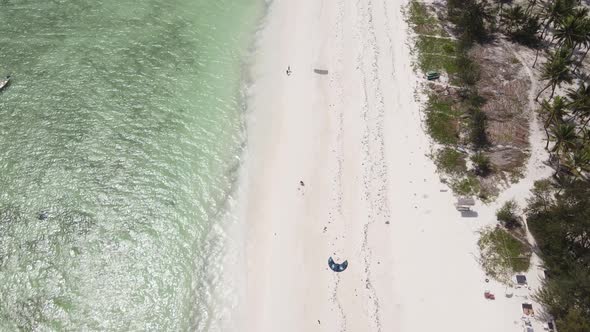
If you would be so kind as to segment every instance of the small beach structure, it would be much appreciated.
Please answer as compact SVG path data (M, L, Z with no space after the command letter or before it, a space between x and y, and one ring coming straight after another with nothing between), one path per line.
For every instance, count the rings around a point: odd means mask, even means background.
M534 314L534 312L533 307L531 303L523 303L522 306L522 308L524 315L529 316L533 316Z
M342 263L341 264L335 263L332 257L329 257L328 264L331 270L332 270L335 272L341 272L345 270L347 268L348 264L347 260L346 260Z
M429 80L434 80L439 78L441 74L435 71L428 71L426 74L426 78Z
M321 75L326 75L330 72L328 70L324 69L316 69L318 68L314 69L314 73Z
M525 275L517 274L516 277L516 284L519 286L527 286L527 280Z
M471 207L475 205L475 200L471 197L458 197L457 202L456 201L455 206L458 211L470 211Z
M490 290L486 290L484 293L484 298L490 300L495 300L495 296Z
M5 79L0 79L0 91L1 91L6 87L7 87L10 81L10 75L9 75L4 78Z

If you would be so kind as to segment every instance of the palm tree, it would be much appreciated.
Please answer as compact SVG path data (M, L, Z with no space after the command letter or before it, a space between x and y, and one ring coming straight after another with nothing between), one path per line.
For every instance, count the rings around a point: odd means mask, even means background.
M553 184L554 186L557 190L556 195L560 195L562 191L566 188L571 187L572 183L576 180L570 175L562 172L558 172L556 171L553 175L553 180L554 180Z
M529 0L526 8L525 13L527 16L529 15L533 7L534 8L536 6L537 0Z
M578 144L569 156L565 162L567 168L573 173L575 177L580 178L585 178L585 174L590 173L590 146L583 144Z
M461 9L462 14L458 17L459 21L458 25L463 28L462 34L467 40L480 42L487 38L487 34L485 22L491 22L494 18L490 11L487 1L477 1L471 0L469 1L463 1Z
M579 30L580 36L579 38L580 46L582 46L586 49L584 53L576 64L573 70L574 71L576 71L578 67L582 64L585 58L590 50L590 18L586 17L585 17L581 20Z
M567 97L569 101L568 107L570 108L572 112L575 117L580 119L583 121L587 121L587 119L590 119L590 85L583 81L580 81L575 89L571 88L567 90Z
M538 16L534 15L528 15L517 25L516 29L511 34L511 38L516 41L522 44L530 46L534 46L538 48L540 39L539 41L538 33L540 29L540 24Z
M575 124L570 123L559 123L550 125L549 140L554 143L553 147L549 150L550 156L550 161L555 164L556 174L563 174L564 169L563 161L565 160L567 166L568 156L568 151L571 151L576 145L577 140Z
M561 96L557 96L551 103L545 99L541 104L540 112L544 119L544 129L547 137L547 141L545 149L547 149L550 141L549 126L557 124L562 123L565 115L566 115L566 104L565 100Z
M548 32L550 27L558 22L568 15L572 11L575 6L575 2L572 0L555 0L553 1L549 1L545 3L542 8L541 16L543 21L543 29L539 38L540 40L544 40L545 37ZM534 62L532 66L534 68L536 65L541 48L537 48L536 54Z
M550 82L539 92L535 100L538 100L539 96L548 88L551 87L552 89L551 95L549 99L552 99L554 95L556 87L565 82L570 84L573 78L570 68L572 61L567 50L563 49L559 49L558 51L551 53L547 61L544 65L542 71L541 78Z
M513 0L495 0L495 3L496 1L498 5L497 9L498 17L500 17L501 18L503 14L503 6L506 4L512 3Z
M579 6L574 8L573 7L572 13L571 15L579 19L583 19L587 17L590 12L590 11L587 7Z
M589 128L585 126L578 131L578 134L580 137L581 144L586 145L584 146L590 147L590 128Z
M510 38L522 44L529 45L535 45L538 43L538 39L537 35L541 26L539 22L539 17L536 15L527 15L525 11L521 5L516 5L508 8L501 16L501 21L503 24L505 33L510 36Z
M489 157L488 157L483 153L481 151L477 151L471 158L471 160L473 163L474 169L474 173L479 176L484 177L488 175L491 171L491 166Z
M508 8L501 16L501 22L503 22L505 26L505 30L509 33L513 33L515 27L518 27L521 23L525 21L526 19L525 11L521 5L515 5Z
M576 128L573 123L560 123L554 124L550 127L550 139L554 144L550 151L551 152L556 154L559 156L563 153L568 151L572 151L576 146L577 141Z
M571 0L557 0L553 1L549 1L543 8L542 12L542 16L544 19L544 28L540 38L543 38L551 25L558 21L562 18L566 16L571 12L575 5L575 3Z
M564 45L570 45L573 51L577 46L577 45L583 41L583 35L584 31L583 20L576 16L570 15L559 21L554 33L552 40L558 40L558 47L562 47Z

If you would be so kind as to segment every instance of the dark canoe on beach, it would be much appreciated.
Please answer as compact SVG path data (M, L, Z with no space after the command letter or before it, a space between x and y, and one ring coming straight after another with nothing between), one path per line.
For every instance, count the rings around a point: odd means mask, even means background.
M6 76L6 78L0 80L0 91L1 91L6 87L7 87L10 81L10 76Z

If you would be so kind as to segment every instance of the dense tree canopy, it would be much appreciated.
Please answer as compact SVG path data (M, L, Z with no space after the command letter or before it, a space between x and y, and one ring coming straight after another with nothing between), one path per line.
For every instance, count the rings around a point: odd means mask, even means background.
M577 0L530 0L517 2L509 0L493 0L493 5L484 0L447 0L447 13L467 50L472 43L483 43L502 33L510 40L536 49L535 65L540 53L546 55L539 70L543 85L536 99L540 101L539 113L545 130L547 142L546 148L550 154L550 163L555 171L553 177L536 183L526 211L528 227L536 239L539 251L548 273L544 286L536 295L538 299L556 319L559 331L566 332L590 331L590 81L584 72L583 63L586 56L590 51L590 11ZM485 115L476 105L469 108L470 126L469 136L475 150L485 149L487 145ZM486 161L479 152L472 159L477 172L486 172ZM498 216L504 223L513 222L509 206ZM478 79L464 79L465 82L475 83Z
M516 2L496 0L499 31L513 41L536 48L538 52L533 64L534 68L540 53L546 53L546 59L539 70L544 84L536 99L539 100L545 91L550 91L548 98L541 98L539 110L547 140L546 148L550 154L550 162L554 170L553 178L536 182L527 210L527 223L536 240L549 275L537 297L557 320L558 330L564 332L590 331L590 104L590 82L583 66L584 60L590 51L590 11L577 0L556 0ZM559 88L564 86L565 94Z
M563 187L562 183L556 186L548 181L540 182L536 184L529 204L527 216L529 228L535 237L545 265L549 272L543 290L539 292L538 299L542 301L553 315L559 319L565 320L569 312L576 311L576 317L569 317L571 324L579 324L575 321L590 323L590 187L586 181L576 180ZM560 331L568 331L561 326Z
M455 24L463 40L469 42L482 42L486 40L489 35L486 23L493 20L493 16L490 10L490 7L487 1L467 0L448 0L447 5L447 13L451 22Z

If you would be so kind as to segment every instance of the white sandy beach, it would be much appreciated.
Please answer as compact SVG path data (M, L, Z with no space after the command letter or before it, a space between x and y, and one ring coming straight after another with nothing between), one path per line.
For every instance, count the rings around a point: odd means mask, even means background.
M519 290L512 299L504 298L504 286L494 282L484 283L485 275L478 263L477 232L482 226L495 223L494 211L506 199L516 197L522 201L534 180L549 172L540 166L542 142L534 143L528 178L505 192L493 205L476 207L477 217L464 218L454 209L454 197L440 181L430 157L430 141L421 128L420 104L416 99L417 74L412 70L409 30L402 14L406 1L274 0L259 40L252 75L254 82L249 102L248 151L243 222L247 230L244 256L247 262L246 289L241 299L242 319L238 330L255 332L300 331L522 331L520 303L527 290ZM331 255L338 261L349 260L348 269L341 273L332 272L326 264ZM497 294L496 301L486 301L482 295L486 288ZM539 284L535 271L528 274L531 285ZM328 70L328 75L314 73L314 69ZM293 72L289 77L284 73L289 64ZM540 140L535 131L531 140Z

